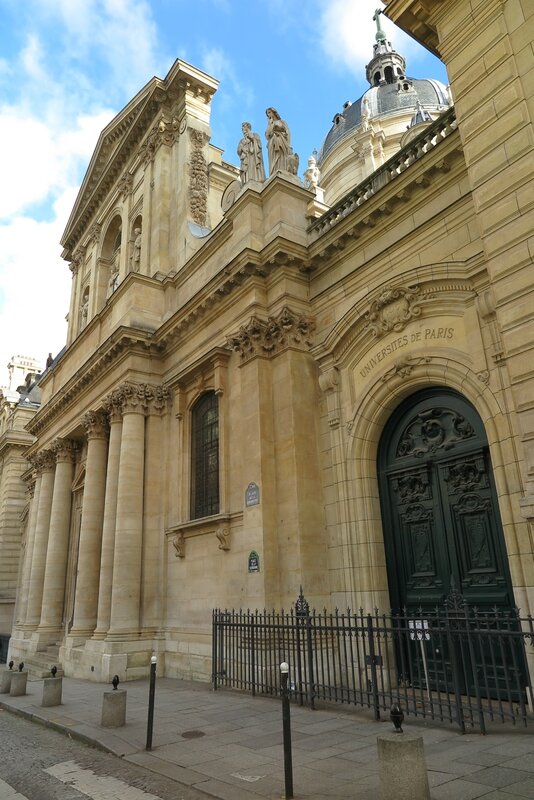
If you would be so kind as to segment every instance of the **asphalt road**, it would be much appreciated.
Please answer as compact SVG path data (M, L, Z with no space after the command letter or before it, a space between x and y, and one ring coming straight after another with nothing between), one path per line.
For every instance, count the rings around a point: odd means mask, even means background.
M0 800L93 800L108 800L115 797L119 800L206 800L207 795L150 772L110 754L98 750L41 725L21 718L0 709Z

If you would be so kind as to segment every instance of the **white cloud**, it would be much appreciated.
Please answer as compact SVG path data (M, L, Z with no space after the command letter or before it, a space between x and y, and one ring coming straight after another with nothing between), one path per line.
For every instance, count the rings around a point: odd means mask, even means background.
M6 381L5 365L13 354L23 354L45 360L49 350L56 354L65 344L71 277L66 263L61 260L59 242L86 168L100 133L120 107L154 74L164 74L172 59L163 63L149 4L142 0L29 0L25 3L24 40L19 52L12 55L9 62L0 60L0 76L14 72L18 80L5 85L4 100L0 99L0 149L4 153L0 199L0 386ZM109 108L110 102L116 105L115 112Z
M320 20L317 28L320 44L325 54L333 64L343 69L347 68L360 79L366 65L370 61L377 28L373 19L377 6L377 0L331 0L323 4ZM380 18L381 25L396 50L408 58L416 59L421 49L409 36L395 26L382 14Z

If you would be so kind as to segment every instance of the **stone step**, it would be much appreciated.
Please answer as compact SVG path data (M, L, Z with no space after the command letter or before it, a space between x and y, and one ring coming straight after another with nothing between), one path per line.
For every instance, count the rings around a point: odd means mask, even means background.
M28 676L29 680L39 680L44 678L51 677L50 669L54 664L57 668L56 677L63 677L62 665L59 663L56 652L51 658L48 653L43 651L42 653L38 653L27 656L24 660L25 669L28 671ZM17 665L14 666L16 670Z

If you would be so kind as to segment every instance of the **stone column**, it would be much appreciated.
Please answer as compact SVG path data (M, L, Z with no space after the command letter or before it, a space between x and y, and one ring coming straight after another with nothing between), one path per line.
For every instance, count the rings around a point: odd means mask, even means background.
M72 485L76 443L70 440L60 439L53 444L52 448L56 455L56 470L50 520L50 531L45 568L41 620L38 631L52 642L61 631L64 601L69 535L71 519Z
M86 638L92 634L96 625L104 503L105 492L108 430L107 415L102 409L96 412L90 412L84 416L83 422L87 435L88 442L78 557L78 563L73 624L70 635L74 637Z
M121 389L124 397L123 410L123 422L117 492L117 503L111 609L111 622L108 639L126 639L138 633L139 627L143 521L145 408L147 387L143 385L125 384Z
M119 393L113 392L108 399L107 406L109 414L110 429L107 468L100 568L97 619L97 624L93 638L98 639L104 639L110 626L111 602L111 589L113 574L113 563L114 551L118 477L122 430L122 410Z
M55 453L47 449L38 455L36 467L41 473L39 497L39 502L36 514L36 518L33 551L31 555L31 569L29 581L26 622L27 629L35 629L40 622L44 575L48 542L50 517L53 493L55 470Z

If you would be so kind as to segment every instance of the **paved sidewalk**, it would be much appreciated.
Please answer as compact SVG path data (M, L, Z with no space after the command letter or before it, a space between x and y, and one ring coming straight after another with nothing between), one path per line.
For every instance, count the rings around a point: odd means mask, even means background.
M0 696L0 706L60 729L133 762L221 800L258 800L284 797L281 702L274 698L257 698L223 689L214 693L209 685L164 678L157 679L153 745L151 753L145 751L148 698L148 680L129 682L119 687L127 690L127 722L123 728L105 729L100 726L102 695L112 687L64 677L62 707L41 708L42 681L28 682L28 694L22 697ZM484 800L517 800L534 797L534 729L514 728L498 724L492 725L487 736L473 733L462 736L456 727L436 723L426 724L407 718L404 728L423 735L432 800L469 800L483 796ZM293 751L294 796L296 800L378 800L379 786L376 734L393 730L389 720L377 724L357 709L312 710L291 705Z

